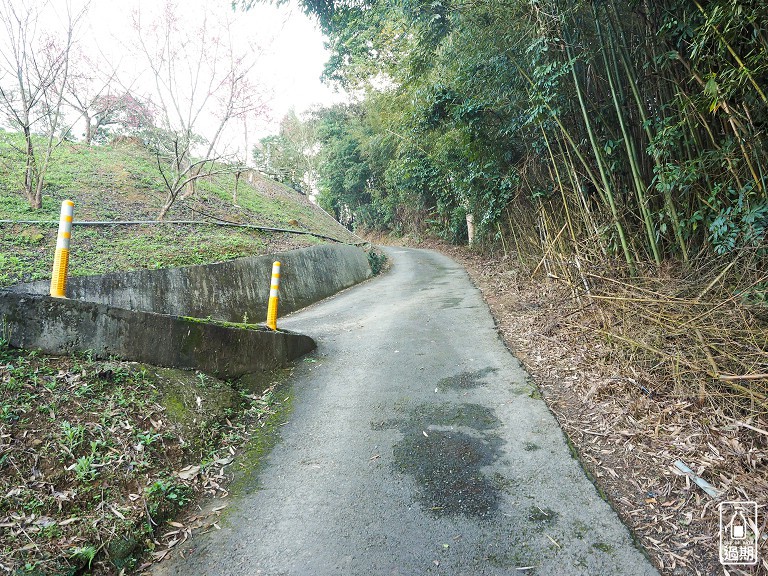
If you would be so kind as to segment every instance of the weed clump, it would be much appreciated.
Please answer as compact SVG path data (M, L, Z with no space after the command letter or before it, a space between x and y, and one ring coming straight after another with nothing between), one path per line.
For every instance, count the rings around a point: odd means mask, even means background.
M380 274L385 268L388 259L386 255L382 252L378 252L372 248L367 252L368 261L373 275L376 276Z

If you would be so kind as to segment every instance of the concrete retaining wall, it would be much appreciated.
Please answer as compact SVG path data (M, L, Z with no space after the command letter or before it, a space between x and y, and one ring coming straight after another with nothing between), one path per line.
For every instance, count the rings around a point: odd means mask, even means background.
M283 315L323 299L370 277L371 271L364 251L354 246L325 244L266 256L245 258L223 263L158 270L143 270L97 276L73 277L68 280L67 297L71 299L106 304L112 307L171 315L218 319L233 322L242 322L247 314L248 322L263 322L266 316L271 268L274 260L280 260L282 265L279 312ZM48 294L50 282L38 282L14 287L10 290L17 293ZM71 258L77 258L75 250Z
M57 299L46 296L0 292L0 333L13 347L39 349L47 353L58 354L90 350L96 357L107 358L113 356L162 366L198 369L222 378L236 378L242 375L280 367L315 348L315 342L309 337L292 333L242 329L159 314L130 311L96 303Z
M279 331L245 329L180 317L207 318L224 321L256 323L265 321L273 260L280 260L282 264L279 313L283 315L321 300L370 277L371 272L365 252L358 248L345 245L320 245L266 256L239 259L224 263L159 270L145 270L68 279L67 300L48 297L49 282L26 283L0 293L0 334L14 347L39 349L47 353L57 354L90 350L96 357L107 358L113 356L162 366L199 369L222 378L232 378L278 367L316 348L315 341L305 336Z

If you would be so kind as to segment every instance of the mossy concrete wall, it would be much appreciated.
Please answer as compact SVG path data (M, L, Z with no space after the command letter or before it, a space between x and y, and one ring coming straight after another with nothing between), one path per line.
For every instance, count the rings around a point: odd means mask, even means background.
M113 356L161 366L197 369L221 378L230 379L282 366L315 348L315 342L307 336L285 332L245 329L155 313L131 311L91 302L52 298L48 296L0 292L0 335L13 347L39 349L46 353L61 354L77 351L91 351L95 357L106 358Z
M336 244L325 244L266 256L244 258L222 263L157 270L143 270L97 276L73 277L68 280L67 297L71 299L106 304L112 307L171 315L218 319L233 322L242 322L247 314L248 322L263 322L266 317L272 262L277 259L282 263L279 311L281 316L321 300L370 277L371 272L365 252L358 247ZM12 292L47 294L49 289L48 281L14 286ZM73 242L72 260L77 258L76 246Z

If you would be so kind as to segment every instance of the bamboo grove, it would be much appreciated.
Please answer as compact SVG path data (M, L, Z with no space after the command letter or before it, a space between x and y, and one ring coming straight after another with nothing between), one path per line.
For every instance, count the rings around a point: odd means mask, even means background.
M324 203L342 217L363 227L407 230L428 227L455 241L466 240L466 214L470 214L477 228L478 241L540 252L555 244L564 253L585 250L626 261L629 270L670 259L685 262L702 253L720 255L760 248L768 221L765 129L768 121L768 7L759 1L699 0L565 2L560 0L390 0L330 1L304 0L305 9L319 18L333 51L325 76L364 97L356 104L319 111L314 120L322 143L320 185Z

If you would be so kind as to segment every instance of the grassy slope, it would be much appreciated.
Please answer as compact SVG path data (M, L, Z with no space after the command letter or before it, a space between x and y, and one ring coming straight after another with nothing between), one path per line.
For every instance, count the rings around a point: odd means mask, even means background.
M152 156L140 146L128 143L114 146L91 147L66 142L56 150L47 178L42 210L30 210L19 192L20 164L8 142L9 135L1 135L0 147L0 220L57 220L61 200L72 199L75 203L75 220L154 220L164 200L163 183ZM70 269L72 276L146 267L157 268L219 261L310 245L321 241L309 236L279 234L213 226L160 226L81 227L73 230ZM221 174L200 181L195 195L176 204L167 216L167 220L209 220L213 217L239 223L310 231L348 242L358 240L303 195L255 173L250 184L244 176L240 182L237 207L233 204L234 174ZM0 287L22 282L49 278L55 244L56 226L0 224Z
M201 374L122 362L94 360L86 355L55 357L7 348L0 326L0 572L32 574L113 574L135 571L144 562L160 559L195 527L205 528L216 521L216 515L184 515L199 496L226 496L226 479L233 470L253 467L253 458L231 460L238 447L251 437L250 449L271 444L265 426L289 401L289 392L280 387L279 397L272 391L285 372L266 379L267 393L255 393L243 384L218 381ZM93 147L67 143L57 150L47 179L43 210L31 211L18 191L19 161L0 132L0 219L57 221L60 201L68 197L75 202L75 220L154 219L163 201L162 183L149 153L136 145ZM147 226L74 228L70 273L76 275L150 267L164 267L217 261L320 243L312 237L208 226ZM312 231L347 241L358 240L295 191L256 175L252 184L241 182L237 207L232 202L233 176L224 174L201 182L196 195L175 205L168 219L202 219L207 214L235 222ZM49 277L57 227L0 223L0 287Z

